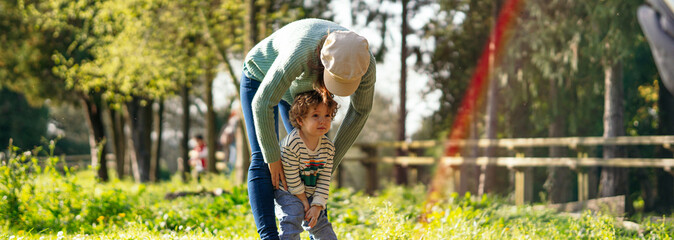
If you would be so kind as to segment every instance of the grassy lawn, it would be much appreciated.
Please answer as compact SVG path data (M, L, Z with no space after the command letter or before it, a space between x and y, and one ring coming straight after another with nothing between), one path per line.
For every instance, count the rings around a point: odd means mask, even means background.
M178 177L158 184L137 184L127 180L113 180L108 183L96 183L92 169L72 173L56 171L51 167L36 167L29 158L23 157L22 164L12 160L0 166L0 239L255 239L257 235L254 222L247 201L247 192L244 186L234 186L229 178L223 175L206 176L201 183L182 183ZM674 234L674 227L661 221L638 221L639 228L627 230L617 218L603 214L586 212L578 218L528 206L514 206L501 199L448 196L445 201L436 205L428 216L428 223L420 223L418 219L424 202L426 190L423 185L409 188L390 186L373 197L346 189L332 189L328 205L329 217L340 239L671 239ZM163 199L168 192L211 190L221 188L226 192L219 196L186 196L171 200ZM304 234L302 239L308 239L308 235Z

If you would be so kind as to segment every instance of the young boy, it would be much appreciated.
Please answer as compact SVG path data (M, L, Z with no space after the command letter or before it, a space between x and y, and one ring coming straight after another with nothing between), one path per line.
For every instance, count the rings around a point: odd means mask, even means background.
M334 144L324 135L330 130L331 122L337 111L337 104L328 93L322 94L316 91L310 91L296 96L289 112L289 118L295 128L281 141L281 159L285 176L287 183L288 191L282 190L275 190L275 197L276 213L280 223L279 235L281 239L299 239L302 231L307 230L314 239L337 239L332 227L327 218L325 209L329 191L334 153Z

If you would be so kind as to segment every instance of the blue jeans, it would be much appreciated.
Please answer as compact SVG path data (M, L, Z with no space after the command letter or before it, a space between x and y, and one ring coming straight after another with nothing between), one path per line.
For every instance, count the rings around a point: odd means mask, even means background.
M326 210L322 210L317 220L316 224L313 228L309 228L308 222L304 221L305 211L302 203L299 198L284 190L275 190L276 215L280 222L280 240L291 239L300 239L300 234L303 230L307 230L310 234L311 239L320 240L328 240L337 239L336 235L331 224L328 220ZM311 197L307 200L311 203L312 199Z
M248 188L249 200L259 234L261 239L278 239L278 234L274 209L274 189L272 184L271 177L268 167L263 158L260 146L257 140L257 136L253 118L253 110L251 104L254 96L260 86L260 82L249 78L244 74L242 74L240 91L241 101L241 105L246 125L251 151L251 163L248 172ZM274 124L278 139L278 119L279 107L281 110L281 117L287 132L291 132L293 128L288 119L288 112L291 106L282 100L274 110Z

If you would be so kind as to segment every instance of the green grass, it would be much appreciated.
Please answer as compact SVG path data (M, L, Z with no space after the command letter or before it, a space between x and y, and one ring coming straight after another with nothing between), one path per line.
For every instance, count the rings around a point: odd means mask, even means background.
M244 186L234 186L228 177L221 175L206 176L201 183L183 183L176 176L170 181L154 184L137 184L127 180L121 181L114 178L110 183L97 183L92 170L84 170L76 173L60 172L49 166L39 168L29 156L15 156L13 160L0 164L0 239L257 239L257 233L247 200L247 192ZM345 189L332 189L328 205L329 216L339 239L672 239L674 227L663 222L640 222L640 230L626 230L616 218L604 214L586 212L577 217L561 215L552 211L535 209L531 206L515 207L503 200L485 197L478 199L453 195L435 206L427 216L428 223L419 223L426 190L423 186L409 187L389 186L375 197ZM210 190L220 187L227 192L221 196L189 196L166 201L163 196L169 192ZM309 239L305 232L302 239Z

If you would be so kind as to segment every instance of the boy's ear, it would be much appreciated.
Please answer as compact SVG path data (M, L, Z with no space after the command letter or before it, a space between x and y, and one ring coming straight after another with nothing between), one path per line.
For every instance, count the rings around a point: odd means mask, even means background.
M296 121L301 128L303 125L302 119L300 118L296 118Z

